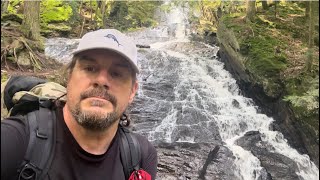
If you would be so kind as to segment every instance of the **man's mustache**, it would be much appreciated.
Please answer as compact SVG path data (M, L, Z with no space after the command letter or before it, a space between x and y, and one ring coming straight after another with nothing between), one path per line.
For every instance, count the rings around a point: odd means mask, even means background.
M112 103L115 108L117 104L117 101L115 97L115 96L112 95L108 93L106 89L104 88L99 87L97 88L96 88L82 92L80 95L80 99L82 100L90 97L97 97L105 99Z

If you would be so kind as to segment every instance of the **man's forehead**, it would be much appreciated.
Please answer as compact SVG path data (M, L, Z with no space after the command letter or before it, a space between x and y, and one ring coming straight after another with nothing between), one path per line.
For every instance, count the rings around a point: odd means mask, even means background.
M111 51L101 50L91 50L87 51L80 53L77 55L79 60L86 62L98 62L99 59L103 61L108 61L112 60L114 64L118 64L124 66L130 66L130 63L121 55L117 53Z
M112 65L117 67L130 68L130 69L132 68L130 63L122 57L117 57L116 59L111 57L106 58L99 60L97 59L100 59L95 56L92 56L84 54L83 55L79 55L79 57L78 59L80 63L93 64L99 64L99 62L102 66L104 63L104 61L111 61Z

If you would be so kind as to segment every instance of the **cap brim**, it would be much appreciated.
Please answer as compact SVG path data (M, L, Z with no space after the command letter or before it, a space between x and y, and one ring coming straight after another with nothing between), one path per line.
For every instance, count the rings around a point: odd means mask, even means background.
M112 48L102 47L89 47L91 48L86 48L79 50L75 50L77 51L72 52L73 56L80 53L88 50L99 49L109 50L118 54L125 58L131 66L136 73L139 74L139 72L138 67L134 64L130 58L131 57L129 57L120 51Z

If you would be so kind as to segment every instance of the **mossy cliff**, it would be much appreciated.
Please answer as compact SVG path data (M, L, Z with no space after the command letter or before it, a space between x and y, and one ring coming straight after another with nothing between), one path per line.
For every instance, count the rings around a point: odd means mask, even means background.
M314 162L319 166L319 115L318 111L319 107L319 78L318 74L319 64L317 53L313 54L316 59L311 72L307 72L303 69L305 62L307 49L305 39L307 39L303 33L303 29L299 29L293 24L303 20L301 17L293 18L291 24L287 22L285 24L279 20L269 21L263 17L259 16L256 17L255 23L246 23L242 15L236 16L225 16L221 18L217 30L217 36L220 48L219 54L224 62L227 70L231 72L245 95L254 99L255 103L260 107L263 112L275 119L273 126L273 130L280 130L288 140L289 144L295 148L301 153L305 153L309 155Z

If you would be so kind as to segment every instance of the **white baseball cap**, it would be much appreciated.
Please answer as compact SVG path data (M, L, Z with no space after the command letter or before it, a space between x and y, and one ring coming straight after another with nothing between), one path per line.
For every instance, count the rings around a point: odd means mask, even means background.
M113 51L119 54L125 58L131 65L137 74L139 72L137 64L137 50L136 46L131 38L125 35L119 31L115 29L101 29L99 30L93 31L85 34L80 40L78 47L72 54L75 55L79 53L87 50L96 49L105 49Z

